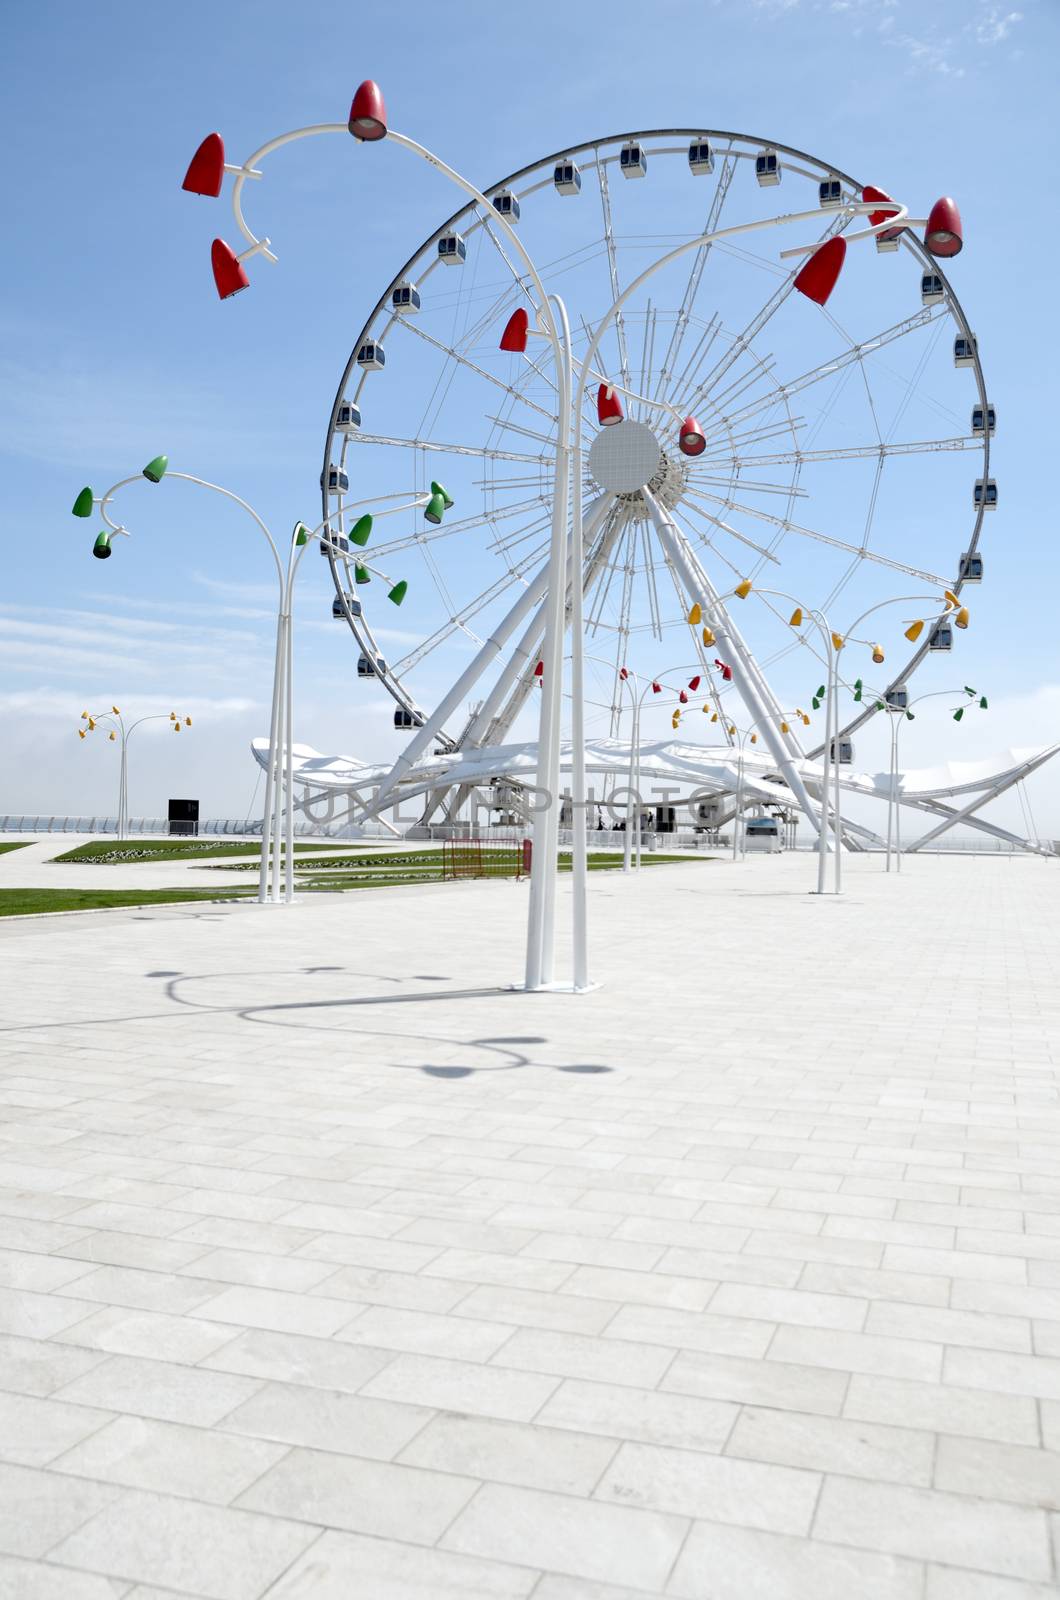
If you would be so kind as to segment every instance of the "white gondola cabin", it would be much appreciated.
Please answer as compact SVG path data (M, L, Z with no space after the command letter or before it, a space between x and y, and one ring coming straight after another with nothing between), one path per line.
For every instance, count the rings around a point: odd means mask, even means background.
M887 690L884 697L886 706L891 710L906 711L909 706L909 694L907 686L903 683L894 685L891 689Z
M421 304L421 298L417 286L405 279L392 290L391 302L393 311L400 314L414 313L420 310Z
M995 510L999 499L996 481L992 479L983 480L976 480L973 497L974 509Z
M983 558L980 554L964 552L960 558L959 579L962 583L978 583L983 581Z
M345 618L346 612L342 598L336 594L332 604L332 615L335 620L341 620ZM360 618L362 611L361 602L349 594L346 598L346 606L351 614L355 619Z
M878 253L895 253L899 247L903 230L900 228L881 231L876 236L876 248Z
M382 370L385 365L385 353L381 343L374 340L368 340L361 344L358 349L356 359L357 365L366 371L375 371Z
M929 651L936 652L943 652L952 650L953 644L953 634L951 625L947 622L941 622L933 629L929 637L928 646Z
M361 654L358 660L357 671L358 677L368 678L386 675L386 661L381 657L371 658Z
M349 540L343 535L337 531L329 532L325 529L321 536L319 546L322 556L327 557L332 554L348 554L350 549Z
M714 169L714 155L710 143L705 139L691 141L688 156L689 169L693 175L710 175Z
M746 819L743 825L744 847L748 852L779 853L782 849L779 819L774 816L754 816Z
M464 239L458 232L442 236L438 241L437 252L439 261L445 264L459 266L463 265L466 259L466 244Z
M833 740L830 749L831 759L841 765L849 765L853 763L854 757L854 747L851 739L841 737L838 741L838 759L836 755L837 741Z
M944 299L944 288L942 279L939 274L932 272L927 272L922 275L921 282L921 294L922 304L926 306L943 303Z
M562 195L576 195L580 193L582 180L579 168L574 162L568 160L557 163L554 169L553 181L557 192Z
M972 436L983 436L988 433L993 436L996 429L996 414L994 406L988 405L985 409L980 405L975 405L972 410L971 423Z
M642 178L646 176L647 166L646 156L640 144L636 142L631 141L623 145L620 152L619 165L623 176L629 179Z
M361 428L361 415L359 407L351 402L345 401L339 406L336 416L336 429L343 433L352 434Z
M842 205L842 187L839 179L832 177L819 182L819 205L823 208L835 208Z
M959 367L970 367L974 365L977 349L976 338L972 336L958 335L954 341L954 366Z
M418 713L409 710L400 706L394 713L393 720L395 729L409 729L423 726L425 719Z
M349 489L349 480L348 475L342 467L332 464L327 468L327 490L329 494L346 494ZM324 486L324 475L322 472L320 481L322 489Z
M755 158L755 174L759 185L764 187L779 185L781 177L781 170L776 151L768 148Z
M511 223L519 222L521 212L519 200L511 190L504 189L492 196L492 205L495 211Z

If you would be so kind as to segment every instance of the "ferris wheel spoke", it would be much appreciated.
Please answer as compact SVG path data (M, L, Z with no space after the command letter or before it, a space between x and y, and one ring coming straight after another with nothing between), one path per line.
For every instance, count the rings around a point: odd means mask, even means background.
M962 451L981 447L981 441L973 437L957 436L948 438L887 444L876 444L857 447L838 447L830 450L812 451L797 450L780 454L726 458L742 470L749 467L769 466L860 459L871 459L922 453ZM708 458L703 457L704 466L714 464Z
M859 560L867 561L935 585L942 588L951 580L887 557L876 551L863 547L858 547L835 537L731 500L721 501L718 497L702 495L707 499L747 516L773 524L785 534L789 533L816 541L846 552Z
M424 328L409 321L406 326L417 337L476 375L551 421L555 420L553 414L530 399L515 386L508 384L472 361L458 349L448 345L427 332Z
M466 631L467 623L519 582L525 583L527 571L539 565L543 551L539 550L528 554L522 570L505 573L480 594L451 615L426 639L394 665L397 673L409 672L423 659L458 632Z
M538 456L493 448L478 447L442 442L427 438L407 438L359 433L356 438L358 444L370 444L412 449L423 451L467 456L492 460L551 465L551 457L544 454Z
M711 511L704 505L694 505L689 503L688 509L738 541L751 549L761 558L779 564L777 556L769 549L760 545L738 530L734 528L721 517ZM729 563L711 540L712 547L719 556L729 564L734 574L739 574L739 568ZM697 500L710 497L703 495L698 495L690 489L690 496ZM716 502L728 507L734 503L730 500L726 499Z
M380 558L418 546L427 540L435 543L462 534L472 532L483 526L491 526L495 523L506 519L523 515L535 509L539 511L543 501L540 497L499 509L492 510L454 523L447 523L433 529L428 533L419 531L401 538L372 546L374 554Z
M676 367L684 337L689 325L711 247L707 242L694 252L687 282L668 347L661 366L655 394L661 401L666 398ZM706 235L717 231L725 201L738 162L731 156L731 142L724 154L712 203L703 230Z
M619 300L622 292L618 273L617 254L613 228L610 198L606 165L602 160L596 166L602 213L613 304ZM623 312L619 309L613 320L619 353L622 382L627 389L631 386L629 361Z
M790 397L836 374L864 357L884 348L888 345L926 327L944 313L944 309L932 305L923 309L871 338L862 340L851 348L841 352L784 384L779 392ZM733 424L737 426L774 402L770 399L752 403L730 417Z
M759 493L798 498L808 498L808 491L801 489L792 490L789 484L768 483L746 479L741 476L736 480L741 492ZM707 474L698 474L690 477L690 486L701 488L705 491L711 488L723 488L732 481L731 477L722 478ZM734 459L733 466L741 471L748 463Z

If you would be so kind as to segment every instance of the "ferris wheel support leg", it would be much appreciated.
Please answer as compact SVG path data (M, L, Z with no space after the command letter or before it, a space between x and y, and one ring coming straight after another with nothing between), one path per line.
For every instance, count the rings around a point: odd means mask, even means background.
M694 596L699 596L709 612L719 647L729 658L740 693L753 718L761 724L762 732L783 776L815 830L819 831L822 824L795 763L779 732L780 712L773 704L771 694L766 701L759 691L757 668L752 662L746 646L729 624L728 614L715 588L674 523L663 511L648 490L641 491L666 554L681 575L687 589Z
M278 688L277 741L273 759L275 767L273 794L273 813L271 829L271 884L270 901L275 904L280 901L280 850L284 781L284 753L286 734L285 710L286 706L286 620L281 622L280 667Z

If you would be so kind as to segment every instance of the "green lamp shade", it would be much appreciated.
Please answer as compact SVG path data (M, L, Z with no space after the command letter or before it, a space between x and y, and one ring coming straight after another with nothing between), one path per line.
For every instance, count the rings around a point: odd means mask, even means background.
M980 709L988 709L988 702L987 697L983 696L979 698L979 705Z
M973 698L977 696L977 691L973 688L967 685L964 685L964 692L968 695Z
M366 567L356 564L354 570L355 582L360 585L369 583L371 579L370 573Z
M813 710L819 709L821 702L815 695L812 700L811 704Z
M160 455L151 460L143 469L143 477L154 483L159 483L165 474L168 464L168 456Z
M911 711L907 710L905 714L907 720L915 720L915 714Z
M97 559L107 559L112 555L111 542L111 532L101 531L95 539L92 552Z
M953 720L958 722L963 718L964 712L964 708L962 707L953 712Z
M403 601L407 593L408 585L406 580L399 580L388 592L388 598L396 605L400 605Z
M440 495L444 503L444 509L448 510L452 508L455 503L443 485L436 481L432 481L430 486L432 495Z
M441 523L446 506L445 496L440 492L434 492L424 510L425 519L436 526Z
M858 686L855 691L853 698L855 702L861 702L862 698L862 690L860 686Z
M299 521L295 527L294 534L295 544L300 547L305 545L308 541L310 536L310 531L303 522Z
M816 699L821 700L825 699L826 690L824 685L821 685L816 692Z
M372 530L373 522L371 515L365 514L358 519L351 530L349 536L352 543L362 547L367 543Z
M93 508L93 496L91 488L86 486L78 494L73 504L72 513L76 517L87 518L91 516Z
M854 688L859 694L863 687L863 680L859 679L855 679Z
M873 709L877 711L885 709L885 705L883 701L877 701L875 703Z

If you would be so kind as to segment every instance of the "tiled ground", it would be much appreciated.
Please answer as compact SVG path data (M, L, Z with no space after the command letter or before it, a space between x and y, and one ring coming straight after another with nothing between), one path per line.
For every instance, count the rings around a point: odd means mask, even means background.
M281 909L190 907L0 925L0 1600L647 1600L1042 1600L1055 1595L1060 1523L1059 863L912 860L900 880L855 857L841 902L806 895L813 865L802 857L698 864L591 882L598 993L526 997L497 987L519 975L526 886L499 882L368 892Z

